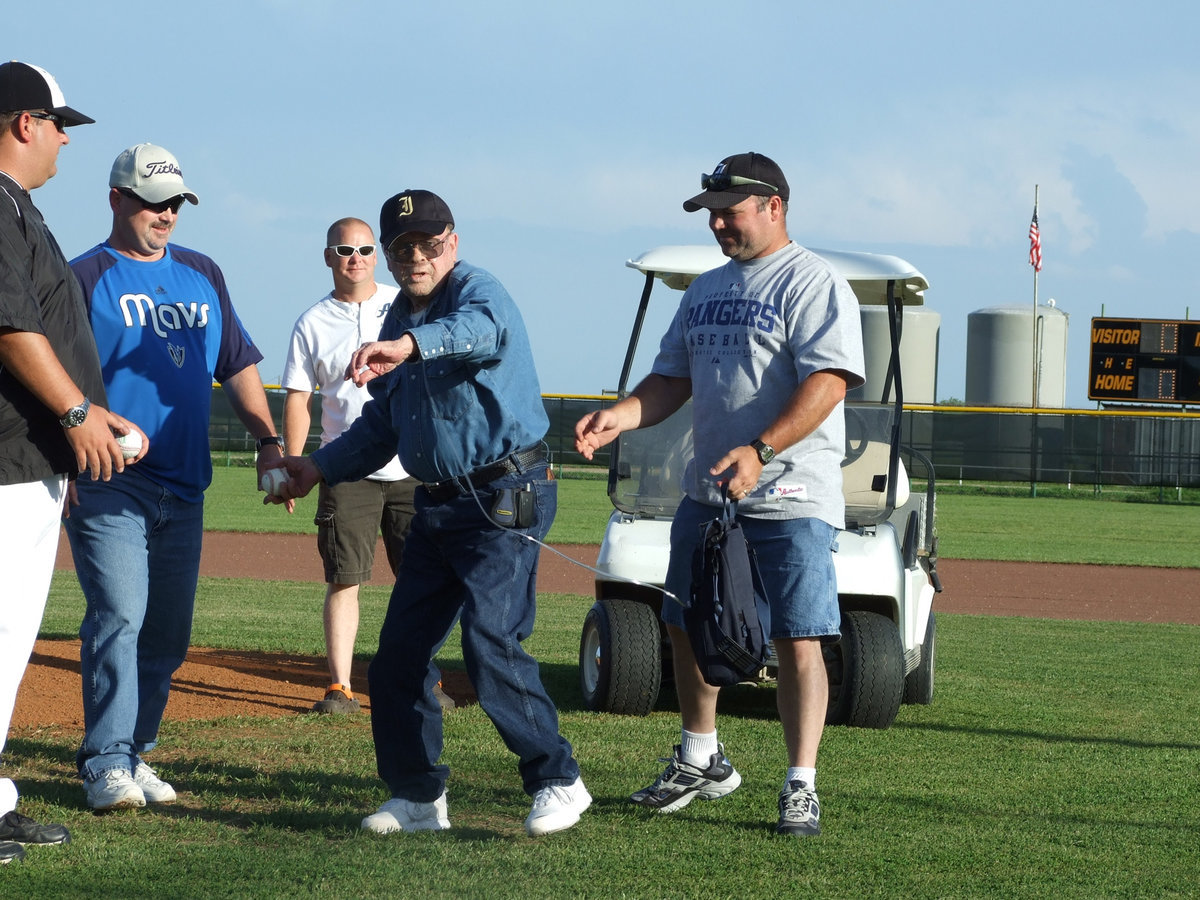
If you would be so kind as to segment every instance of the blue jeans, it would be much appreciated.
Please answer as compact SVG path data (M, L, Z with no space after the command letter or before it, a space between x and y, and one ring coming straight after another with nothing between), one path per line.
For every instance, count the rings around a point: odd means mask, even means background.
M477 489L478 503L470 494L434 504L422 487L416 491L416 514L381 631L378 652L368 668L371 717L379 775L394 796L421 803L433 801L443 792L450 768L437 763L443 750L442 711L432 692L441 675L433 659L461 616L462 649L466 668L481 705L509 749L517 756L524 789L530 796L544 786L572 784L580 775L569 742L559 734L557 711L541 683L538 664L520 645L533 631L536 607L536 575L540 546L520 536L523 532L543 540L556 514L557 488L542 466L527 473L509 475ZM499 489L532 484L535 497L534 523L527 529L506 529L493 524L479 507L489 511Z
M203 502L188 503L136 472L132 466L106 483L80 478L76 484L80 503L65 522L79 579L86 599L86 612L80 628L85 734L76 758L81 776L89 781L113 769L135 769L142 753L154 748L173 673L183 663L189 644L203 530Z

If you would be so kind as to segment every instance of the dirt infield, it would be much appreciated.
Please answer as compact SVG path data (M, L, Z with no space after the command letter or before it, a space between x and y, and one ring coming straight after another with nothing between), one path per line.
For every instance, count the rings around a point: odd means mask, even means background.
M942 560L938 567L945 590L935 601L935 612L1072 619L1200 624L1200 570ZM205 719L228 715L289 715L306 711L321 694L327 678L323 658L193 648L174 680L166 717L170 719ZM205 576L323 582L314 536L207 533L200 569ZM78 641L38 641L13 714L13 728L54 725L82 730ZM542 551L539 591L592 595L593 573L550 551ZM446 673L445 691L460 704L473 702L473 692L462 673ZM598 548L591 546L565 546L555 548L572 560L593 564ZM385 584L391 580L381 549L371 582ZM66 538L61 539L57 568L73 568ZM357 688L366 691L365 663L358 664L353 676ZM360 697L367 709L370 701L364 692Z

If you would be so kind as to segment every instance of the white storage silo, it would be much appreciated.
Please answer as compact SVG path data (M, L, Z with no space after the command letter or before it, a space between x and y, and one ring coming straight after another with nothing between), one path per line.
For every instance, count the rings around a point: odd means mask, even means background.
M903 398L906 403L932 404L936 402L938 352L941 315L927 307L905 306L903 310L901 338L901 367ZM848 393L848 399L877 402L894 400L894 384L885 399L884 394L891 344L887 307L859 305L864 348L866 383Z
M1037 306L1037 404L1032 404L1034 377L1034 309L1032 304L993 307L972 312L968 317L965 403L972 406L993 406L1063 408L1065 400L1068 315L1051 304Z

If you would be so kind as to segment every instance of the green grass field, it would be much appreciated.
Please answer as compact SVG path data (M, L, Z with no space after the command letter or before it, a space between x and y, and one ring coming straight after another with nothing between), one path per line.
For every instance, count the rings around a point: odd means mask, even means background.
M20 729L10 735L4 768L23 788L23 812L70 826L75 840L65 848L29 848L27 862L0 870L4 897L698 897L1189 897L1196 883L1200 693L1200 629L1196 627L940 615L936 698L929 707L906 706L888 731L829 728L823 741L819 779L825 833L815 840L784 839L770 833L784 760L771 686L740 686L722 694L720 732L745 785L731 796L663 817L627 803L628 793L650 782L678 736L678 715L669 692L650 717L597 715L583 710L576 669L579 631L590 597L542 594L536 633L529 639L596 802L575 830L535 841L521 827L529 806L509 755L479 707L458 708L446 717L451 832L381 837L360 833L357 821L386 798L375 774L369 720L294 717L166 723L152 761L182 792L175 806L96 817L85 811L73 767L79 727ZM1143 505L1095 502L947 497L939 506L943 556L1075 561L1095 543L1162 565L1196 565L1182 538L1196 533L1194 508L1140 518ZM197 601L195 645L320 654L320 596L310 585L204 578ZM609 511L602 484L562 481L559 541L595 543ZM280 509L255 509L234 481L213 487L208 524L247 530L258 517L281 519ZM77 630L82 603L73 575L56 574L42 634L70 638ZM357 652L370 655L388 591L367 587ZM463 668L453 639L440 657L444 669Z
M1180 567L1200 567L1195 537L1200 524L1200 506L1046 497L1035 498L948 493L937 497L939 553L946 558ZM262 507L262 494L255 493L253 470L218 467L206 504L206 527L212 530L306 533L314 531L315 493L300 501L291 517L280 507ZM548 537L554 543L599 544L612 509L604 479L567 477L559 480L559 513Z

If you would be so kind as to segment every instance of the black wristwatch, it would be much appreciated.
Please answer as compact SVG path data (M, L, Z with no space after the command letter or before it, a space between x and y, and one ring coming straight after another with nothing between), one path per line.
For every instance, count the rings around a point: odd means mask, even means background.
M284 442L282 438L276 435L266 436L267 437L258 438L255 442L256 451L261 451L264 446L269 445L274 445L280 448L281 452L284 450Z
M85 396L82 402L78 405L71 408L59 419L60 423L63 427L68 429L77 427L83 424L88 414L91 404L89 399Z
M760 461L764 466L771 462L776 456L776 450L770 445L765 443L759 439L755 439L749 444L756 452Z

